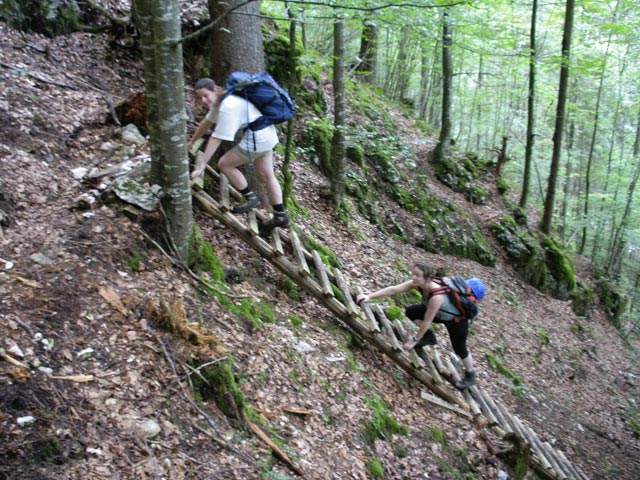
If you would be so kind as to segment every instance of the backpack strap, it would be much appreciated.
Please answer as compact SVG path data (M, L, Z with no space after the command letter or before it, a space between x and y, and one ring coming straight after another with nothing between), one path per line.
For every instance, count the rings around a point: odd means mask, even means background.
M443 278L439 277L435 277L431 280L435 283L439 285L439 287L435 289L431 289L429 292L428 299L435 295L447 294L449 299L454 305L460 314L453 316L453 322L458 323L465 318L464 314L464 310L462 306L457 292L449 286ZM447 312L445 312L451 314L453 313Z

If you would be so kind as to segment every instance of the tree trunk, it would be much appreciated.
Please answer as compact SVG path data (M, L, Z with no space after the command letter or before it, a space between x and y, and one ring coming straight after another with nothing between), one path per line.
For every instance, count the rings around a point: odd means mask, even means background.
M132 7L133 15L137 29L140 33L140 45L142 54L145 84L145 100L146 118L149 134L151 159L157 159L161 158L161 140L159 126L157 82L155 54L156 46L153 29L152 0L134 0ZM150 183L158 185L162 185L163 166L161 161L152 161Z
M287 122L287 131L284 158L282 167L283 181L282 187L284 204L287 205L288 200L292 198L292 182L293 178L289 168L293 150L293 117ZM295 52L296 36L296 30L297 22L290 8L289 11L290 24L289 35L289 74L288 91L291 98L295 101L297 77L296 72L296 65L297 61Z
M452 68L452 55L451 51L452 45L452 39L449 27L448 10L443 10L442 42L443 40L442 57L443 88L442 101L442 124L438 143L433 154L433 161L437 163L448 157L450 153L451 133L452 126L451 119L451 94L453 73Z
M344 35L344 21L340 19L336 19L334 26L334 55L333 78L334 102L334 130L331 149L332 165L332 179L331 183L332 199L335 209L338 210L341 206L345 190L345 138L344 134L345 118L345 97L346 95L344 81L345 72L344 65L345 46Z
M537 55L536 35L537 19L537 0L533 0L530 33L530 42L529 85L527 112L527 126L525 152L523 180L519 206L524 209L528 200L531 173L530 175L532 157L535 139L535 99L536 77Z
M251 73L256 73L266 70L259 12L259 2L255 1L238 8L224 18L220 24L214 29L211 37L210 68L212 78L220 85L224 84L227 77L232 71L245 71ZM209 9L211 18L214 19L221 15L230 8L246 1L244 0L208 0Z
M186 144L186 124L187 118L184 91L183 57L182 46L179 42L181 35L180 10L178 0L153 0L153 27L156 44L156 80L158 100L159 130L160 130L163 171L163 204L168 218L170 234L179 257L186 260L189 247L189 240L193 226L192 208L188 158Z
M560 73L558 100L553 138L553 149L549 176L546 195L544 205L544 210L541 227L542 232L548 235L551 230L557 181L561 152L566 105L569 75L571 42L574 16L574 10L575 0L567 0L566 4L565 19L563 34L562 49L562 61Z
M640 114L639 114L636 128L636 132L633 150L634 167L628 188L625 209L620 223L614 234L607 262L606 270L610 277L618 275L621 269L621 259L623 255L623 248L625 241L625 237L629 224L629 219L632 209L635 190L640 174Z
M365 19L363 23L360 46L359 57L361 62L358 68L358 72L363 80L367 83L376 84L377 62L378 36L379 28L373 19Z
M591 186L591 173L596 145L599 125L599 120L601 109L600 107L602 98L605 78L608 74L606 67L613 33L610 31L605 51L603 55L603 59L597 93L592 134L587 162L585 177L585 192L583 210L583 218L582 235L578 253L583 255L586 247L589 220L590 194Z

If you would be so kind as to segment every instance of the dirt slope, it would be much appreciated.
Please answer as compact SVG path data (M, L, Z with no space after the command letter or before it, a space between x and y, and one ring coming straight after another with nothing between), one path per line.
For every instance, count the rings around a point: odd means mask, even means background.
M503 443L493 435L419 398L423 387L370 347L347 348L342 326L308 296L294 302L283 292L281 275L215 221L197 212L197 221L226 266L241 278L234 286L237 299L266 300L274 306L277 320L254 330L195 289L193 281L146 239L140 226L115 209L98 204L81 210L79 198L89 188L74 178L73 169L103 167L146 152L146 147L127 144L110 121L109 106L142 89L141 66L124 51L109 51L104 37L80 34L51 41L34 35L22 36L0 24L0 204L2 227L0 250L0 336L5 355L0 363L0 479L187 478L259 479L296 477L283 463L273 459L264 443L246 431L235 429L210 401L197 408L190 401L187 379L193 374L179 361L186 345L148 319L143 306L148 299L157 301L161 292L168 298L181 299L188 319L206 325L233 357L237 379L248 403L270 422L271 432L309 479L366 479L369 459L378 457L389 479L495 478L507 467L495 453ZM310 163L295 162L294 194L308 214L295 218L297 229L331 247L344 263L343 271L366 291L402 279L397 266L424 258L438 265L455 265L456 270L488 279L489 292L469 345L478 364L480 384L529 422L542 437L556 444L593 479L632 479L640 469L639 445L624 421L624 411L637 396L638 363L627 355L621 341L598 310L578 328L569 304L549 298L521 282L501 258L493 269L459 258L428 254L384 236L358 217L348 229L329 212L321 177ZM367 444L361 438L364 421L370 419L374 397L388 402L391 414L409 433ZM428 176L428 187L468 209L481 223L500 216L496 194L488 206L471 206ZM524 394L515 397L510 379L489 369L486 353L497 356L524 384ZM420 138L407 118L396 115L408 143ZM428 171L424 146L416 146L416 156ZM148 439L144 426L152 422L161 432ZM131 270L131 258L141 258L145 268ZM443 331L438 348L446 353L449 344ZM292 314L304 320L301 326L291 320ZM289 413L293 406L310 414Z

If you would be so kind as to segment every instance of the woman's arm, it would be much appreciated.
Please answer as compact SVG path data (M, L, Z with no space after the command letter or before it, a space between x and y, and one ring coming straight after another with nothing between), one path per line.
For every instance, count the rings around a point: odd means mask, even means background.
M444 302L444 294L440 294L438 295L434 295L429 298L426 311L422 322L416 335L416 341L413 340L403 343L403 350L410 350L415 347L418 342L424 335L429 328L443 304Z
M207 143L207 145L203 154L200 158L191 174L191 178L195 178L201 175L205 169L207 164L214 154L222 142L222 140L214 137L210 137Z
M361 294L357 296L356 301L358 304L363 301L368 301L374 298L384 297L393 295L411 290L415 287L413 280L409 280L400 284L386 287L369 294Z
M188 142L187 147L188 151L191 151L195 142L199 139L213 126L213 122L212 122L205 117L200 123L192 136Z

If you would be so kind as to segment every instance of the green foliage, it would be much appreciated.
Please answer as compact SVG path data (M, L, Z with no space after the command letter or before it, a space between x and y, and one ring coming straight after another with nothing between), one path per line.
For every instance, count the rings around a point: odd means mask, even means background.
M475 223L467 213L450 202L444 201L433 195L422 197L417 208L423 214L424 222L424 235L415 245L431 253L444 253L458 255L474 260L483 265L491 266L495 265L495 255Z
M275 314L272 306L267 301L261 300L257 302L253 299L247 299L245 298L240 301L239 306L237 303L237 308L231 309L236 313L240 314L249 321L254 329L258 329L263 327L263 322L270 323L275 323Z
M514 392L517 394L521 393L523 386L521 379L512 371L505 367L502 362L499 358L487 352L485 353L485 357L490 368L500 374L505 376L510 379L512 383L514 388Z
M624 415L627 425L632 429L633 435L636 439L640 439L640 409L637 404L630 404L628 408L625 410Z
M264 480L294 480L294 478L286 474L282 473L268 471L261 473L261 479Z
M364 157L364 151L363 147L357 144L351 143L347 145L345 154L347 159L351 161L361 168L365 168Z
M400 424L388 414L389 408L378 396L365 398L365 401L372 411L372 418L364 422L362 434L365 440L372 443L377 437L383 440L389 440L393 434L399 434L405 436L408 434L408 429L404 426Z
M511 186L509 184L504 178L500 177L497 181L497 188L499 193L504 196L511 190Z
M540 340L542 345L547 345L551 342L550 341L549 337L546 331L541 330L537 332L537 335Z
M299 316L292 314L290 314L288 318L291 323L292 326L297 329L298 328L303 325L304 321Z
M331 153L331 145L333 134L333 127L330 121L326 116L320 119L307 121L306 127L305 138L313 145L318 161L321 170L326 177L330 178L333 171Z
M385 478L385 474L380 460L376 458L370 460L367 464L367 470L372 477L381 479Z
M227 417L238 425L242 420L242 411L246 410L244 395L237 386L233 371L233 362L231 357L227 357L224 361L214 363L210 363L200 369L198 365L191 365L195 368L197 368L200 374L191 376L194 392L202 401L214 401L217 406Z
M440 429L436 428L431 428L428 432L429 435L443 448L445 447L445 443L446 443L444 434Z
M576 287L571 294L572 308L573 312L578 316L586 316L590 309L593 298L593 290L579 282L577 282Z
M222 281L225 277L223 265L212 249L211 244L204 239L200 230L197 226L194 226L192 233L189 240L189 251L187 260L187 264L190 269L197 273L202 272L208 272L214 281Z
M314 239L312 236L306 235L303 238L303 243L306 248L310 251L315 250L319 253L320 257L325 264L335 268L341 268L342 264L339 259L333 251L328 247Z
M402 320L404 317L404 311L399 307L395 305L391 305L393 306L388 307L385 312L386 316L392 321L397 320Z
M282 286L288 297L292 300L298 302L300 301L300 297L298 292L298 288L295 282L293 282L290 278L286 277L282 282Z
M139 271L145 259L144 255L137 251L133 251L130 256L126 258L125 262L130 269L134 271Z

